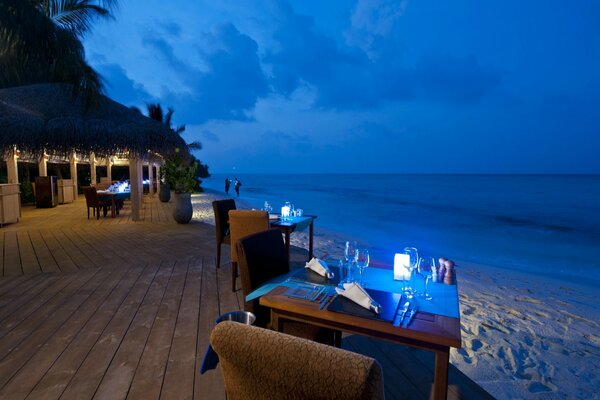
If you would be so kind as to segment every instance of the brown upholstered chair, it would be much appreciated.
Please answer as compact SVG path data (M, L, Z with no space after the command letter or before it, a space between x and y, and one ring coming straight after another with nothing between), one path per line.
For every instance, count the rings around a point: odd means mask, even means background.
M91 207L98 220L100 216L100 208L103 207L103 216L106 217L108 208L112 206L111 200L103 200L98 197L97 190L95 187L83 187L84 192L86 201L88 220L90 217L90 213L89 211Z
M235 200L231 199L227 199L223 200L217 200L212 202L213 211L214 211L216 237L217 255L217 262L216 267L220 268L221 250L222 244L226 244L231 245L231 238L229 230L228 213L231 210L236 210L236 205Z
M384 386L381 366L375 359L355 353L258 327L227 321L216 325L211 334L211 344L218 355L228 400L285 399L289 400L304 399L384 399Z
M235 291L236 283L236 278L238 274L238 268L237 264L238 260L237 254L236 241L243 237L253 233L268 230L270 226L268 213L266 211L248 210L230 210L228 214L229 218L231 241L232 282L232 291Z
M240 274L243 296L246 296L272 278L290 272L288 257L281 231L277 229L271 229L249 235L237 241L238 266ZM285 321L283 328L285 333L331 345L341 347L341 332L312 325L293 321ZM259 299L244 303L244 310L251 312L256 316L255 326L268 328L270 324L270 309L259 304Z

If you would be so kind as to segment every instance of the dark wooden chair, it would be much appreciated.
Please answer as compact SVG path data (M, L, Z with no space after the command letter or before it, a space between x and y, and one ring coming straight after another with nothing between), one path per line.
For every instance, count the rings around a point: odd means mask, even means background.
M86 200L87 212L88 220L90 217L90 208L94 209L93 210L93 214L99 219L100 215L100 208L103 207L103 216L106 217L108 208L112 206L112 202L109 200L104 200L99 198L98 196L96 187L85 187L83 188Z
M214 211L216 237L217 255L217 260L216 267L219 268L220 266L221 252L222 244L231 245L231 238L229 230L228 213L231 210L236 210L236 205L235 200L231 199L227 199L223 200L217 200L212 202L213 211Z
M243 295L244 297L274 277L290 272L289 260L281 232L277 229L271 229L249 235L237 241L238 264ZM341 347L341 332L314 326L309 324L291 321L284 321L284 332L292 335L309 339L322 343ZM262 327L270 327L270 309L259 304L259 299L244 303L244 310L251 312L257 317L254 325Z

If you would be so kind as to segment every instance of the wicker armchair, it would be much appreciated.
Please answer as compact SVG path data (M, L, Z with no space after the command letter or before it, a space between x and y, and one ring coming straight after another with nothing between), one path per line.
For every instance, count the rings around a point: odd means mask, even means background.
M236 244L237 240L252 233L268 230L270 226L269 221L268 213L264 211L248 210L230 210L228 214L229 216L229 221L231 240L232 283L232 291L236 291L236 280L238 273L238 258Z
M211 344L219 356L219 364L222 370L228 400L286 399L290 400L303 399L342 399L346 400L359 399L384 399L384 390L382 370L378 362L372 358L344 350L285 334L239 323L227 321L217 324L211 333Z
M83 187L84 192L86 201L88 220L90 217L90 213L89 211L91 207L98 220L100 216L100 208L103 208L103 216L106 217L108 208L112 206L112 202L109 200L105 200L99 199L96 187Z

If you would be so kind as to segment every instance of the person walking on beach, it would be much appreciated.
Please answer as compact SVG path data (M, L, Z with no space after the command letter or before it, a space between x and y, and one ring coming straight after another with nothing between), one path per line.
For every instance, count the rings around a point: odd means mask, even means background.
M241 183L237 178L235 178L235 182L234 186L235 192L236 190L237 197L239 197L239 189L242 184Z
M225 178L225 191L228 196L229 192L230 186L231 184L231 180L229 178Z

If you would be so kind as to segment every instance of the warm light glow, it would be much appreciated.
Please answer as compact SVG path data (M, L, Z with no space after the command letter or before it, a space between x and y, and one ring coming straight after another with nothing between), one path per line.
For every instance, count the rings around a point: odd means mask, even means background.
M407 254L396 253L394 257L394 280L408 280L410 277L408 267L410 263L410 256Z

